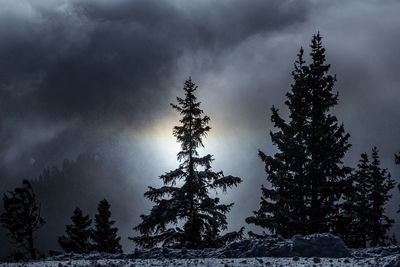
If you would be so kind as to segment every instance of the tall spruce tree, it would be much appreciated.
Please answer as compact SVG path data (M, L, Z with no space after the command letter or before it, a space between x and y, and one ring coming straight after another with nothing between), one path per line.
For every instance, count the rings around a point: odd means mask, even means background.
M92 232L91 228L90 228L92 220L89 219L89 215L83 216L82 210L78 207L76 207L72 216L71 215L72 224L66 226L66 235L61 236L58 238L58 242L65 252L69 253L71 252L81 254L88 253L92 250L92 245L90 239Z
M236 186L241 182L241 178L230 176L224 176L223 171L215 172L211 170L212 155L207 155L200 158L196 149L203 146L203 139L210 129L208 125L210 118L204 115L194 93L197 87L190 78L184 83L185 98L176 97L178 104L171 104L174 109L179 112L182 117L180 121L181 125L174 127L173 134L181 144L181 151L177 154L177 158L181 163L177 169L160 176L164 184L161 188L151 188L143 195L155 203L149 215L141 215L142 222L134 228L142 234L141 236L130 238L139 245L145 247L152 247L160 243L165 247L199 249L210 247L219 247L227 243L242 237L243 228L237 232L232 232L221 236L220 231L227 229L227 222L225 214L230 210L234 203L221 204L218 197L210 197L210 190L221 188L224 192L229 188ZM182 182L181 187L177 186L177 182ZM183 227L176 226L179 222Z
M267 180L271 185L270 189L262 186L262 195L259 209L254 212L254 216L246 218L246 222L260 226L269 230L272 235L288 238L296 234L306 234L326 232L334 232L339 223L339 216L338 203L341 196L341 189L347 175L351 172L351 168L343 166L342 159L350 146L348 142L349 134L345 133L343 125L339 125L336 117L329 113L330 109L338 103L338 94L333 92L336 77L329 74L330 65L325 63L325 50L322 46L322 38L319 33L312 38L310 55L312 62L308 66L303 58L304 52L301 48L292 73L294 82L291 86L292 91L286 94L287 98L286 104L289 108L289 122L282 119L276 108L272 107L272 113L271 120L279 131L270 133L272 142L280 150L273 156L268 156L259 150L259 156L265 164L265 170L267 174Z
M122 248L119 242L121 238L117 236L118 228L112 227L115 222L116 221L110 220L111 213L110 209L110 205L106 199L100 201L97 208L98 213L95 216L95 227L92 234L92 238L94 242L94 249L99 252L110 253L122 253Z
M384 214L385 209L384 206L391 197L390 190L394 188L394 182L387 170L380 167L380 162L377 147L372 148L372 160L371 163L366 153L361 154L361 158L358 164L358 169L351 175L347 189L344 194L343 215L349 219L342 232L340 233L347 244L352 247L365 247L369 245L373 246L394 244L395 240L386 235L391 226L395 222Z
M35 240L34 232L44 225L45 221L40 214L40 205L36 200L36 196L30 183L28 180L23 180L23 186L15 188L14 191L10 191L3 196L4 211L0 216L0 224L8 230L8 234L16 243L22 254L22 259L26 258L27 253L31 259L37 259L38 252L34 245L34 238Z

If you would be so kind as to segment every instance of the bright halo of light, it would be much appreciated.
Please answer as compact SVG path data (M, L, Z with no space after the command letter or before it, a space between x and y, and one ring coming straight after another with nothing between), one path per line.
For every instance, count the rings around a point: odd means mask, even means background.
M176 138L173 135L173 127L177 124L176 120L172 119L165 119L161 121L155 123L150 127L141 133L139 139L140 137L141 146L145 148L149 153L151 153L150 157L154 161L158 162L159 167L163 167L167 171L172 170L178 167L177 154L180 150L180 144L176 142Z
M178 168L180 163L177 158L177 155L181 149L181 143L178 143L176 139L173 135L173 126L180 125L178 117L167 117L155 122L150 126L147 127L139 132L134 132L133 135L132 142L136 144L143 153L142 158L148 158L153 165L153 168L160 170L161 174ZM206 136L203 140L205 147L198 147L197 151L200 157L209 153L213 154L216 152L212 148L218 148L218 143L213 134Z

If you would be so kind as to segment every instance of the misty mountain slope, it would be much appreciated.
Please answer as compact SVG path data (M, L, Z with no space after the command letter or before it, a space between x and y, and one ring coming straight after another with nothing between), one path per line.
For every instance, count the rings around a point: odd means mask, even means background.
M41 204L41 212L46 221L44 227L38 231L38 235L37 245L40 251L46 253L50 250L62 251L57 241L57 237L65 233L65 227L69 222L74 209L78 206L93 219L98 202L105 198L112 204L112 215L123 236L131 232L132 220L137 217L135 209L130 206L130 200L140 197L132 193L133 188L127 187L121 175L118 171L118 167L109 162L101 155L89 153L83 153L78 156L76 160L65 160L59 169L55 167L44 170L38 178L32 180L32 184L38 199Z

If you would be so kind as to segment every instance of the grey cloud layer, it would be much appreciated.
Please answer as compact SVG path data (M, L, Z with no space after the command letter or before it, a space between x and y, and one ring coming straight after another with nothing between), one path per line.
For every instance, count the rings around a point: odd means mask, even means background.
M13 143L6 136L17 142L32 142L24 140L15 140L18 131L23 131L24 125L54 123L70 123L69 131L73 138L66 136L62 138L77 140L107 126L134 124L142 125L165 108L165 97L180 84L175 81L184 79L178 71L177 63L182 56L200 51L212 56L217 63L219 54L235 47L244 40L256 34L267 34L304 20L306 12L304 3L290 4L285 1L254 1L250 6L241 1L201 2L194 3L158 1L56 1L4 1L0 4L5 7L0 14L0 94L3 138L0 145L7 151ZM37 133L53 130L46 127ZM42 155L53 158L58 155ZM70 127L75 127L75 133Z

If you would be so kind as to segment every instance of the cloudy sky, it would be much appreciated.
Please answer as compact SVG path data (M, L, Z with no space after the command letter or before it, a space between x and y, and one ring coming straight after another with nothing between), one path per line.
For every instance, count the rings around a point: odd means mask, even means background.
M380 149L383 166L388 167L396 179L400 174L399 167L394 165L393 154L400 150L400 49L400 2L396 0L378 1L356 0L352 1L282 0L273 1L207 0L195 1L173 0L169 1L87 0L0 0L0 156L1 170L0 187L5 187L23 176L34 177L45 167L58 164L65 158L74 159L78 154L87 150L97 151L117 162L123 177L117 180L132 187L136 199L140 199L147 186L159 184L158 175L177 167L175 156L180 148L172 136L172 128L179 118L169 105L181 92L184 80L190 76L199 87L198 96L206 113L211 117L212 130L206 141L204 152L215 155L214 169L243 178L243 183L238 188L229 192L225 199L237 202L229 216L230 228L237 229L244 224L244 219L258 206L260 194L259 186L266 181L262 163L257 156L257 148L269 153L275 152L268 135L272 127L269 119L271 106L276 105L284 115L288 110L284 107L285 93L290 89L292 65L301 46L307 51L312 35L320 31L327 51L327 62L332 64L331 72L338 75L336 87L340 94L339 104L333 111L351 135L352 147L346 158L347 164L354 165L361 152L369 151L374 144ZM151 204L143 199L129 216L125 216L126 225L137 223L139 214L147 211ZM388 211L395 211L399 199L397 191Z

